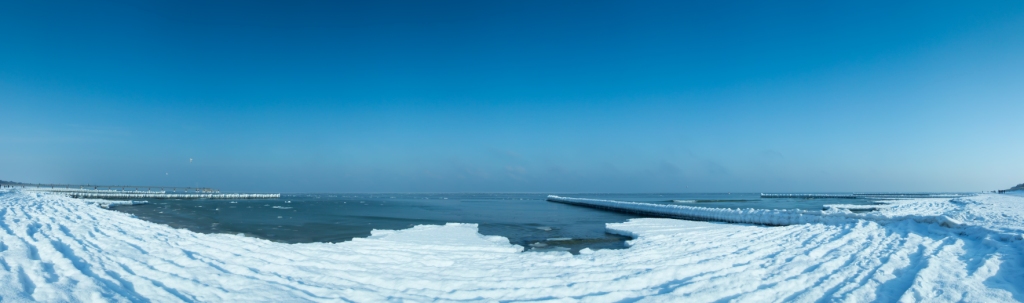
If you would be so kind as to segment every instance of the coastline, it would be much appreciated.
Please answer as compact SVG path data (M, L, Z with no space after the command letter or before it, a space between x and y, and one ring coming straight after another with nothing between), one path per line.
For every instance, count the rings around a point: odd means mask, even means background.
M706 301L729 299L744 301L816 301L822 299L894 301L900 299L950 301L1022 301L1022 243L1023 197L987 194L964 198L906 200L877 214L885 223L864 219L842 224L802 224L774 227L644 218L606 225L609 232L631 236L628 250L587 250L575 256L565 252L529 252L501 237L479 235L474 224L421 225L404 230L375 230L370 237L339 243L286 244L235 235L194 233L140 220L129 215L102 209L82 200L53 195L0 190L2 211L0 294L6 300L77 301L89 298L111 301L246 301L513 300L615 300L636 299Z

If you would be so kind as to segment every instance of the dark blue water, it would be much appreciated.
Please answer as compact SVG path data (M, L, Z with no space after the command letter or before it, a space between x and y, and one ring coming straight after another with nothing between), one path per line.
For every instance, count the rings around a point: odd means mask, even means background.
M574 253L583 248L599 249L624 247L625 237L605 233L605 223L623 222L636 216L556 203L546 202L546 194L302 194L298 195L283 195L281 199L260 200L150 200L150 204L114 207L115 210L133 214L144 220L203 233L240 233L250 236L286 243L339 242L369 235L372 229L402 229L421 224L444 224L448 222L479 223L480 234L506 236L511 242L533 250L567 250ZM823 204L873 204L876 199L761 199L758 194L728 194L559 194L563 196L710 207L745 208L774 208L820 210Z

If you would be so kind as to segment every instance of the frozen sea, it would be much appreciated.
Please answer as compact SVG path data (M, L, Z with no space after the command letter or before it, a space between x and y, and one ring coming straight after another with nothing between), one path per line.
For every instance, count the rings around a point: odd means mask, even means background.
M605 225L605 232L631 238L624 249L581 249L578 255L563 251L530 251L502 236L480 234L479 223L424 224L400 229L375 229L368 236L335 243L287 243L231 233L200 233L143 220L131 214L97 207L110 201L73 199L61 195L0 189L0 300L6 302L367 302L399 301L486 302L504 301L613 302L1024 302L1024 196L981 193L962 197L926 197L886 201L877 211L853 213L851 203L827 211L731 209L681 205L694 202L632 203L603 200L598 197L563 197L562 200L704 216L721 221L771 222L774 226L639 217Z
M369 236L372 229L402 229L422 224L444 224L448 222L477 223L481 234L507 237L512 244L524 246L530 251L565 250L575 253L584 248L598 249L623 248L628 237L606 232L605 224L624 222L637 216L549 202L544 194L301 194L283 195L281 199L259 200L150 200L148 204L112 207L116 210L132 214L144 220L203 233L243 234L273 241L288 243L339 242ZM762 199L758 193L737 193L673 194L659 193L637 194L577 194L562 195L586 198L723 208L745 208L821 210L823 205L836 204L872 205L895 197L871 195L856 199L817 198L776 198ZM915 194L914 198L933 194Z

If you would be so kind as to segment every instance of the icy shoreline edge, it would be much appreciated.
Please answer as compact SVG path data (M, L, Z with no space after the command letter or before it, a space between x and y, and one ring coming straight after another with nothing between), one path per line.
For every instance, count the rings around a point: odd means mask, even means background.
M729 300L746 301L881 301L914 300L984 302L1023 301L1024 263L1020 241L1005 241L969 232L971 227L1011 234L1024 230L1024 197L985 195L958 200L930 199L907 201L882 211L876 219L888 218L885 224L866 220L835 224L801 224L773 227L663 219L637 219L607 225L608 232L633 236L628 249L587 251L575 256L564 252L526 253L503 237L479 235L475 224L420 225L409 229L375 231L371 237L339 243L286 244L226 234L200 234L143 221L126 214L105 210L82 200L44 194L0 191L0 296L5 301L161 301L261 301L482 301L517 300L612 301L644 299L697 302ZM958 219L964 227L952 227L906 219L916 217Z

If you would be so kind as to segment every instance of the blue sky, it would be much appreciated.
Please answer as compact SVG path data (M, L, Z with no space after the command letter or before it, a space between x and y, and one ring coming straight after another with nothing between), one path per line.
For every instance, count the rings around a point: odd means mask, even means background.
M0 179L33 182L208 186L233 191L313 192L748 192L827 191L967 191L1005 188L1024 180L1024 1L930 1L778 2L442 1L298 2L122 1L11 1L0 4Z

